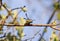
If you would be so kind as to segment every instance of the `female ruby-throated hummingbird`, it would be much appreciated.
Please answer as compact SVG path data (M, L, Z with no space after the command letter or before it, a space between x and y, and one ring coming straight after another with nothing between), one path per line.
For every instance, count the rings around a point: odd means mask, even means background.
M28 13L25 14L27 18L26 21L25 25L30 25L31 22L32 24L32 20L30 19L29 18L27 14Z

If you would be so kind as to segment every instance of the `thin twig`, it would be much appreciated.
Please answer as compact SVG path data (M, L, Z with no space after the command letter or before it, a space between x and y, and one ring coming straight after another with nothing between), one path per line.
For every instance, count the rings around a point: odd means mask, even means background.
M47 23L48 25L50 23L55 14L55 10L56 11L55 9L52 14ZM46 31L48 26L47 25L44 29L40 38L39 41L41 41L41 40L43 37L45 33L45 29Z
M40 30L39 31L35 33L33 37L27 39L23 40L23 41L27 40L25 41L29 40L32 41L33 38L35 38L36 35L39 34Z
M18 9L21 9L23 7L19 7L11 9L11 11Z
M11 14L11 13L7 8L5 5L2 5L6 10L8 12L8 16L7 14L6 19L4 19L4 22L3 25L5 22Z

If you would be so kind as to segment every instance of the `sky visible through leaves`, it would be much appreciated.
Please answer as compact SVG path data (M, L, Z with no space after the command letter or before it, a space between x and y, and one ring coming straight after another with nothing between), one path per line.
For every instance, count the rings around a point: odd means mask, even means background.
M52 4L53 6L53 1L51 0L3 0L3 3L7 3L7 7L13 9L13 8L26 6L27 10L28 11L24 13L23 11L19 13L17 21L19 21L19 18L22 17L26 18L25 13L27 13L29 18L33 20L34 20L32 24L46 24L49 18L53 11L53 7ZM34 27L30 26L32 27L27 26L29 27L24 27L24 32L26 35L23 39L31 38L34 34L40 30L39 34L40 33L41 34L44 28L45 27ZM48 29L44 36L44 39L47 41L49 41L49 39L53 29L52 29L48 27ZM34 41L38 41L38 40L40 36L41 35L36 35L38 36L34 36L36 37L32 40ZM8 13L4 10L5 11L0 11L0 14L8 15L6 14ZM8 22L13 20L13 19L9 17L10 18L6 21ZM5 25L4 31L5 33L6 27ZM56 17L54 15L53 21ZM13 34L12 30L13 29L8 30L11 31ZM15 35L16 33L18 31L15 31ZM18 11L19 11L19 10L18 9ZM0 36L1 36L1 35L0 34Z

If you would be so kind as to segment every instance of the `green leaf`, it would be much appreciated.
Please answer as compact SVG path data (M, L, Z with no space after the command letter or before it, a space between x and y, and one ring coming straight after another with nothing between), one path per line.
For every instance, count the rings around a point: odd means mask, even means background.
M60 20L60 13L57 14L57 19Z
M54 41L57 41L56 37L55 39L54 37Z
M45 29L44 32L47 32L47 29Z

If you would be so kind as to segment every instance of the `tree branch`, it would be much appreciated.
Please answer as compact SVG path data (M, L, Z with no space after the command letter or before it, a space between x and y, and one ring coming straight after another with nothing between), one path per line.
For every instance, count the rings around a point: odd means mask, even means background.
M60 28L54 28L51 26L56 26L60 25L60 24L55 24L57 25L53 24L34 24L26 25L14 24L0 24L0 25L5 26L35 26L42 27L46 27L46 26L56 30L60 31Z

